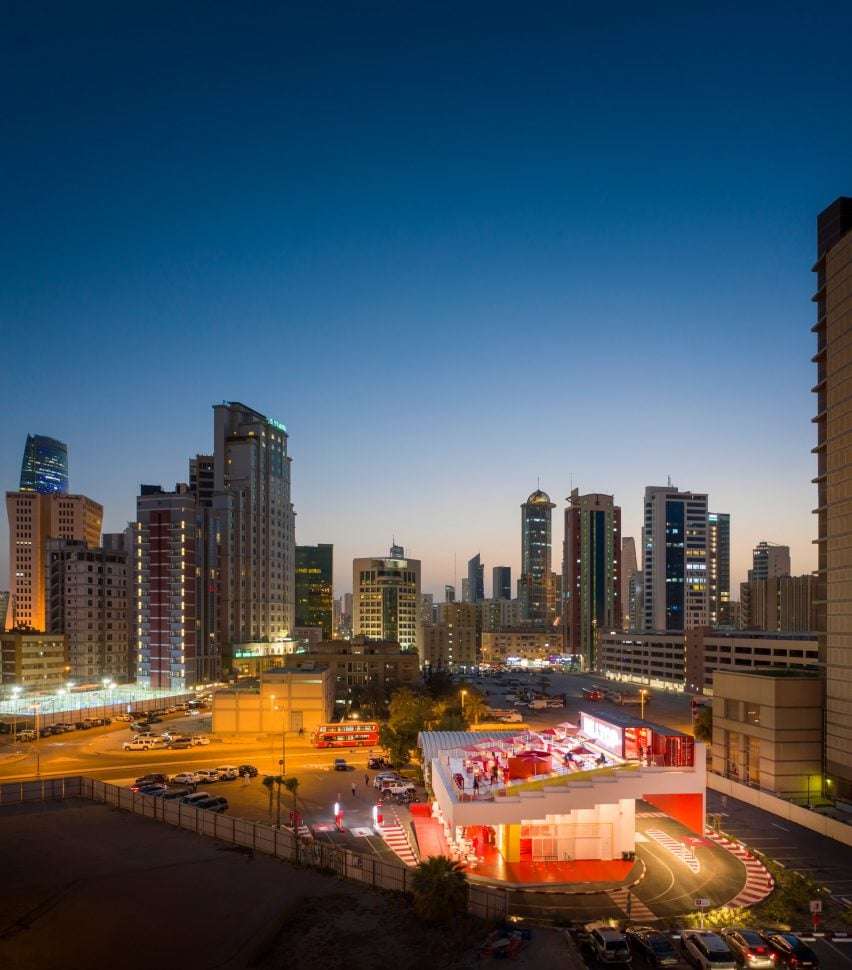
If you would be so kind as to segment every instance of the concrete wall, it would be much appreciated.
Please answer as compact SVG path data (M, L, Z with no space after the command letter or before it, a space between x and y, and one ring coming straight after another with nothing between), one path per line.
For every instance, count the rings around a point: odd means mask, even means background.
M214 692L212 729L215 734L247 734L280 733L284 730L295 731L301 727L307 733L330 720L333 708L333 687L330 673L327 669L313 674L299 673L281 676L269 684L265 681L259 691L237 690L223 690Z

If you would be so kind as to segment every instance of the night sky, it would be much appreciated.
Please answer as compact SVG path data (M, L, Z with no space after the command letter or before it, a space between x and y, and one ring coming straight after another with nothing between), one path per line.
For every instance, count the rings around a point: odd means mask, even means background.
M310 3L3 4L0 289L3 358L0 485L16 488L26 432L49 434L69 444L72 488L104 503L107 532L133 518L138 483L185 481L188 456L212 448L212 403L238 399L287 424L299 542L334 542L337 589L350 588L352 556L384 552L394 536L424 562L424 589L439 589L478 550L487 566L519 563L520 504L538 480L556 502L554 567L561 563L561 510L570 487L614 493L623 508L625 533L638 535L643 488L666 482L711 494L711 509L732 513L735 583L744 577L753 543L764 538L792 545L794 572L813 568L814 383L813 288L816 213L840 194L852 194L852 5L723 4L642 4ZM0 534L0 586L6 587L6 515Z

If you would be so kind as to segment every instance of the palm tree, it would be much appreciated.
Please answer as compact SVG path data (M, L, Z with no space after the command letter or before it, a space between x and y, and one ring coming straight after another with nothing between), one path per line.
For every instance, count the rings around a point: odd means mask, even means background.
M423 920L434 923L448 923L457 919L466 912L467 900L467 880L462 865L445 856L433 856L419 863L413 872L412 881L415 913Z
M283 780L283 785L291 794L293 798L293 811L294 833L298 834L298 829L297 820L298 816L297 809L297 793L299 786L299 779L295 777L291 777Z
M470 723L471 720L475 724L479 723L480 718L484 716L487 710L487 705L482 695L474 691L470 691L467 695L463 707L463 711L465 716Z

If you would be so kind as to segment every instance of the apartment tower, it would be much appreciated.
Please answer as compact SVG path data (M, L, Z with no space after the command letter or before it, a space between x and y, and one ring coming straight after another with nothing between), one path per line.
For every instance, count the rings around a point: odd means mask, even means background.
M552 580L552 511L556 506L544 491L536 489L521 506L521 577L519 583L519 594L525 619L537 624L550 624L555 617L555 597Z

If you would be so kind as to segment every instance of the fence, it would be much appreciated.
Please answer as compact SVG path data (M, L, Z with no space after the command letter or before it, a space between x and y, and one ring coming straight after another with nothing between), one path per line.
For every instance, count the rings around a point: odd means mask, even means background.
M401 864L383 861L375 856L359 853L330 843L300 839L289 830L196 808L180 802L139 794L128 789L89 778L75 777L0 784L0 806L73 798L85 798L189 831L291 862L335 873L338 877L386 890L408 892L411 888L412 870ZM499 919L508 915L507 894L501 889L470 885L468 908L472 914L485 919Z

